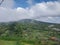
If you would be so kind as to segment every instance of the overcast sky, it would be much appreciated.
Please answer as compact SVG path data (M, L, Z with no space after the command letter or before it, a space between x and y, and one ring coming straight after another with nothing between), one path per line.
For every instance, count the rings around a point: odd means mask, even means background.
M58 0L4 0L2 4L0 6L0 22L6 22L11 21L15 21L23 19L33 19L41 21L49 22L56 23L60 23L60 1ZM2 0L0 0L1 3Z

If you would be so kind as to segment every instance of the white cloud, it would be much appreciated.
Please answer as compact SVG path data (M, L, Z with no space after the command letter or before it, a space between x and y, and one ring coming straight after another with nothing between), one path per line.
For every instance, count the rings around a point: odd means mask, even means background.
M1 5L2 7L11 8L14 6L14 0L4 0L2 4ZM0 1L1 3L1 0Z
M25 9L20 7L16 9L13 9L0 7L0 21L4 22L5 20L5 22L8 21L14 21L22 19L25 19L31 17L28 15L28 11Z
M46 4L45 2L37 4L31 8L32 12L33 10L34 16L32 16L37 18L43 16L43 17L46 16L44 17L48 16L46 17L53 16L60 16L60 3L58 2L48 2Z
M26 1L31 7L33 4L33 0L28 0Z
M32 18L32 19L41 20L41 21L48 21L48 22L53 22L54 21L54 23L57 18L53 18L52 16L60 16L60 3L59 2L42 2L42 3L38 3L36 5L34 5L29 8L27 7L27 8L22 8L22 7L19 7L15 9L12 9L13 6L14 5L14 1L12 1L12 4L10 4L11 3L10 0L8 2L10 2L10 3L6 3L6 2L2 4L2 6L0 7L0 22L6 22L6 21L16 21L16 20L20 20L20 19L27 19L28 17L29 19ZM58 17L58 21L55 22L60 22ZM7 4L7 6L6 5ZM6 4L5 4L6 3ZM10 5L10 6L9 5ZM5 6L6 6L6 7Z

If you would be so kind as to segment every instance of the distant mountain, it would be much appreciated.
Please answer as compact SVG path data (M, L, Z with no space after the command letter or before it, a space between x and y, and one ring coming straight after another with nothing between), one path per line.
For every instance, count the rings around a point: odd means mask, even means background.
M60 24L55 24L55 23L47 23L47 22L37 21L37 20L33 20L33 19L23 19L19 21L15 21L15 22L0 23L0 37L5 39L5 36L6 38L8 37L12 39L17 39L18 37L22 37L22 36L30 35L31 34L32 37L32 34L36 33L38 37L38 33L42 32L42 33L45 33L44 31L48 32L47 31L53 32L60 29ZM25 33L28 33L25 35ZM56 29L54 30L54 29ZM24 34L22 35L22 34ZM37 31L38 31L38 32ZM39 35L40 35L40 34ZM42 35L42 34L41 34ZM35 36L36 36L36 35ZM29 36L28 36L29 37ZM24 38L25 38L25 37ZM26 38L27 38L27 37Z
M38 23L50 24L58 24L56 23L52 23L40 21L32 19L23 19L19 21L16 22L28 23L37 23L40 24Z

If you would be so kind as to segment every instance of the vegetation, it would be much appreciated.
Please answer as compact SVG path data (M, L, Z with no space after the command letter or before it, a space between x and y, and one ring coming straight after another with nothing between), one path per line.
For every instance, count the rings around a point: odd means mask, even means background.
M59 45L60 41L60 31L56 31L59 29L60 29L60 24L56 24L43 22L38 21L29 19L25 19L20 21L15 22L1 23L0 24L0 45ZM58 28L56 30L52 29L54 28ZM53 26L52 27L52 25L53 25Z

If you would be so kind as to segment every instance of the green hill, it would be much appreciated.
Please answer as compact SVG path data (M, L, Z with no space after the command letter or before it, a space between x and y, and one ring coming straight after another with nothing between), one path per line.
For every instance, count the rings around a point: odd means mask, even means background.
M32 45L57 45L59 43L60 39L60 24L56 24L52 23L43 22L31 19L23 19L23 20L12 22L0 23L0 39L3 40L13 41L17 41L18 44L20 40L21 44L23 42L24 43L28 43ZM57 38L57 42L55 39L54 41L50 39L52 37L56 37ZM19 43L18 45L20 45ZM58 32L58 30L59 30L59 31ZM59 39L59 40L58 41L58 39Z

